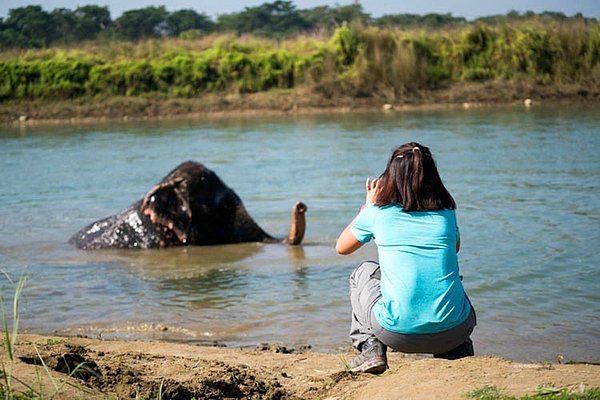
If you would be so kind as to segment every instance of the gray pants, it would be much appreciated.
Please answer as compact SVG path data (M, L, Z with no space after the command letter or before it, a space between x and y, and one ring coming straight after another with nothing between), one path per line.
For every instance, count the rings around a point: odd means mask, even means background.
M393 349L406 353L425 353L438 354L445 353L456 348L466 341L470 341L469 337L476 324L476 318L473 310L466 321L455 327L443 332L428 334L402 334L389 331L380 326L373 314L373 306L381 296L380 285L381 274L378 263L368 261L363 263L350 275L350 296L352 311L352 316L350 334L353 346L359 350L364 342L371 337L375 337L384 344Z

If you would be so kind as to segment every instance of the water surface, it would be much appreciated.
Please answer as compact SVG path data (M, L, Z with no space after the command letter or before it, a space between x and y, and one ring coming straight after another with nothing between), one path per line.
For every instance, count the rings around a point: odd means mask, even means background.
M333 352L348 348L349 306L347 276L364 259L377 259L373 244L346 258L336 254L333 248L337 236L364 201L364 178L379 176L392 149L405 141L418 141L431 147L446 185L457 200L462 247L459 257L464 284L477 309L479 322L474 338L478 354L496 354L520 360L553 360L559 353L569 360L600 361L600 199L600 106L548 106L529 109L511 108L260 118L233 118L210 121L187 121L12 129L0 130L0 250L1 286L5 299L10 298L11 282L23 273L29 276L23 297L21 326L28 332L80 334L119 338L173 340L192 343L250 347L266 341L294 347L310 344L316 350ZM94 220L116 213L140 198L173 168L186 159L200 161L212 169L241 197L253 218L269 233L284 237L288 228L291 207L298 199L308 204L308 228L304 245L295 248L271 244L250 244L143 251L78 251L66 243L70 235Z

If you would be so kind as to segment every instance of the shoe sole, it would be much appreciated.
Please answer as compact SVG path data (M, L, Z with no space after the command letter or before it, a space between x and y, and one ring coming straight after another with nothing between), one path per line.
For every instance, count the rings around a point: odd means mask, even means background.
M350 369L350 373L367 373L378 374L383 373L387 369L387 365L386 360L382 357L376 357L366 361L362 364L354 368Z

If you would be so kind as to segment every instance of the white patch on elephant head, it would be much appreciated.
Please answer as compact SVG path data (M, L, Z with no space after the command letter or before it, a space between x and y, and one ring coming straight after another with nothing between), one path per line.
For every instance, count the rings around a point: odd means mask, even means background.
M131 212L127 217L125 221L133 230L141 236L143 236L144 232L141 219L140 218L137 212Z

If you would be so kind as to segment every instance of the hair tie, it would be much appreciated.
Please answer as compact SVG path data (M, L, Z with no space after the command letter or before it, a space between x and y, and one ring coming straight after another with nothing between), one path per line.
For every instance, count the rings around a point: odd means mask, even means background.
M404 157L404 156L409 153L407 151L403 153L394 157L393 160L398 159L400 159ZM417 146L416 146L412 148L412 152L414 153L416 151L420 151L420 148Z

